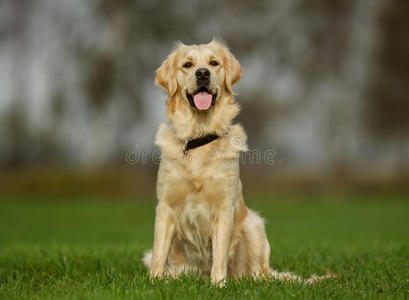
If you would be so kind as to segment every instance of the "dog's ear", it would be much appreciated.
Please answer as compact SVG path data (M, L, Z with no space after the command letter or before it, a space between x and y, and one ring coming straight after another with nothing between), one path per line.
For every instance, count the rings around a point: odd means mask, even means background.
M240 80L240 79L242 75L242 70L240 65L236 58L226 49L224 49L225 54L224 56L225 78L225 82L228 92L233 93L232 88L235 83Z
M159 86L166 90L169 96L172 97L176 94L177 89L176 68L177 70L176 61L176 53L174 52L169 55L156 72L155 83Z

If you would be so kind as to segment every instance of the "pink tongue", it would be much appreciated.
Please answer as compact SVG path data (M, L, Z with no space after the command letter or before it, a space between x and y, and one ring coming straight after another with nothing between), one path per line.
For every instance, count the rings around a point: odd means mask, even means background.
M200 92L194 96L194 101L195 105L198 110L206 110L210 108L212 101L212 95L205 92Z

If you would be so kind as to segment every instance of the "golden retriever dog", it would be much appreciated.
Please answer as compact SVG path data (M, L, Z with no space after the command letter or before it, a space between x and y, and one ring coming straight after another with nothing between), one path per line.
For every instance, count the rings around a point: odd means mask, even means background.
M218 285L223 284L228 275L236 277L244 275L256 276L264 274L276 278L304 280L288 272L281 273L271 270L269 265L270 247L266 236L263 219L245 205L239 175L239 159L240 153L247 150L246 135L241 125L231 123L240 110L234 98L233 86L241 78L242 72L239 62L220 41L213 41L208 44L189 46L179 43L157 71L155 82L167 92L166 111L169 123L160 125L155 142L162 154L158 173L157 186L158 203L156 213L153 251L145 255L144 262L150 270L150 278L166 276L176 277L185 272L193 272L210 276L211 282ZM314 276L307 280L312 281L318 277Z

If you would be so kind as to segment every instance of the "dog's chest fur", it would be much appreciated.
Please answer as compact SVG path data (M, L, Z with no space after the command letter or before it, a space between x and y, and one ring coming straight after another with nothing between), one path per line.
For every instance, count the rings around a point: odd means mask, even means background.
M168 183L172 182L172 176L177 181L180 187L184 186L183 191L178 193L180 200L173 208L176 216L176 233L178 238L183 241L184 249L188 260L196 263L202 263L207 266L212 257L212 238L217 215L218 208L221 203L217 196L222 195L224 187L220 183L220 177L224 174L215 174L211 164L207 162L201 162L195 158L191 163L181 163L180 167L183 171L184 176L180 176L182 170L169 174ZM191 159L190 153L186 159Z
M191 194L186 197L179 209L179 212L177 213L176 230L177 237L184 242L183 244L184 250L187 260L196 264L199 262L204 265L211 265L212 253L212 242L214 219L215 216L210 203L206 201L202 201L202 196Z

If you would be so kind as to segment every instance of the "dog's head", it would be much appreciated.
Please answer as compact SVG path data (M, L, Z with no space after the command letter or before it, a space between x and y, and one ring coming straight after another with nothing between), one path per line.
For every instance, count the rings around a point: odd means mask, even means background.
M213 41L207 44L189 46L179 43L176 48L168 57L157 71L155 80L156 84L166 90L170 99L177 95L186 101L193 110L200 111L207 111L213 106L217 105L219 99L227 94L233 94L232 87L241 77L241 68L238 62L235 58L224 45L217 41Z

